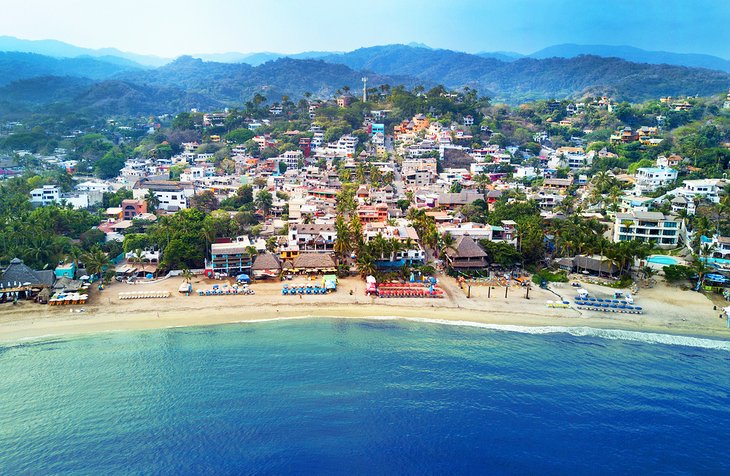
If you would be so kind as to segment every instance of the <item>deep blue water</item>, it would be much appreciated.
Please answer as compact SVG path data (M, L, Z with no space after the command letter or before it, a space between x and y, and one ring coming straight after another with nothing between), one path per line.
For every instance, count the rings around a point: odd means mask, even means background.
M0 474L203 474L277 473L286 474L730 474L730 348L727 342L705 348L610 339L587 335L553 334L539 335L411 322L335 320L322 319L121 333L0 347Z

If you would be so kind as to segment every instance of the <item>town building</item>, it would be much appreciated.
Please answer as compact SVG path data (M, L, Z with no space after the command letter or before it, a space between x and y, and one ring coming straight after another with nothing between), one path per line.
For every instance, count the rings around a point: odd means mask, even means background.
M121 205L123 219L130 220L136 217L147 213L147 204L146 200L124 199Z
M641 195L653 192L660 188L671 184L676 181L678 174L677 170L667 167L643 167L637 169L636 178L635 191L636 195Z
M216 273L222 274L224 273L230 276L235 276L242 273L249 274L252 264L252 257L249 251L250 244L245 241L239 241L227 243L215 243L211 244L210 254L211 258L206 263L206 275L212 275Z
M61 194L60 187L52 185L45 185L42 187L31 190L30 195L30 202L35 205L40 205L44 206L60 202L60 198Z
M193 184L189 182L161 181L143 179L134 184L133 191L133 197L138 200L145 199L150 190L159 202L158 209L170 212L188 208L188 199L194 195L195 191Z
M674 217L665 215L659 212L633 211L629 213L617 213L615 217L613 236L613 242L638 240L637 241L654 243L660 247L667 248L676 247L679 242L680 221Z
M289 225L289 244L298 247L298 252L328 252L332 251L336 240L336 230L333 224L308 224L297 223Z
M449 267L458 272L471 272L480 270L487 266L487 253L468 235L463 235L456 240L453 248L447 248L445 252L446 261Z

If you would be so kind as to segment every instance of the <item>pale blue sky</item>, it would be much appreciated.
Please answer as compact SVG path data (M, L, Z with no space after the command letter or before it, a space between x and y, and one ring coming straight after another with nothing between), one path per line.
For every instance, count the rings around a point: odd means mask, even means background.
M530 53L550 45L564 43L630 45L646 49L714 54L730 59L730 0L437 0L363 0L359 1L333 0L127 0L111 2L106 0L24 0L1 6L0 34L29 39L55 39L90 48L113 47L132 52L172 57L188 53L206 53L271 51L289 53L311 50L350 50L358 47L396 43L422 42L431 46L471 52L503 50Z

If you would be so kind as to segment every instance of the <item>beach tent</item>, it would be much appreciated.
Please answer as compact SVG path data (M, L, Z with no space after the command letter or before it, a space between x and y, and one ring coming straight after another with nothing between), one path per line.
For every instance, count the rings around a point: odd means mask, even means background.
M327 290L332 290L332 291L336 290L337 286L337 276L333 274L327 274L329 275L324 275L322 283L323 283L323 287Z
M249 275L245 274L239 274L237 277L237 282L239 283L243 283L250 284L251 280Z

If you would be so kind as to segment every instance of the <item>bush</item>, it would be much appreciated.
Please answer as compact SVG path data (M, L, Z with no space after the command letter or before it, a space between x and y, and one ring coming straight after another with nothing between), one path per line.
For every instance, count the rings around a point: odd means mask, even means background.
M665 279L669 282L675 282L690 279L692 272L691 268L687 266L679 265L670 265L664 267L663 272L664 270Z
M567 272L561 270L556 272L551 272L547 269L543 269L533 274L532 279L534 283L540 285L543 281L550 282L568 282Z

